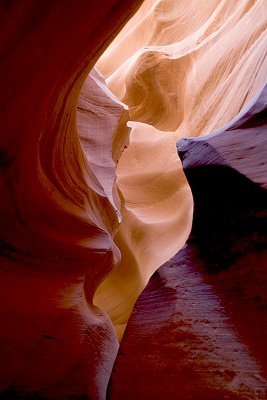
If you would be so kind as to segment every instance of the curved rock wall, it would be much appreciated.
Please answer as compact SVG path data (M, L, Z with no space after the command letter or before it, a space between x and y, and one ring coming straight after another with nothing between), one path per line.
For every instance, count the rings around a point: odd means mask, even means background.
M129 106L129 113L132 120L144 122L164 131L176 131L176 136L187 135L194 136L210 132L222 126L234 117L248 100L255 95L266 80L266 0L212 1L193 0L189 1L158 0L145 2L146 8L139 10L140 16L134 15L138 23L134 26L126 26L112 45L99 60L97 64L103 73L111 90Z
M266 382L263 344L265 332L265 277L259 285L259 276L265 276L263 209L266 183L262 169L265 164L266 146L262 132L265 91L255 103L266 79L266 0L202 1L146 0L92 69L96 60L142 1L39 1L27 0L0 3L1 31L0 239L0 391L2 399L103 399L121 338L136 300L155 271L183 247L191 231L194 198L195 205L193 230L187 245L153 277L135 309L124 337L111 380L109 394L110 398L174 398L203 398L264 399ZM204 141L191 139L180 143L180 152L186 175L176 151L177 138L209 135ZM227 204L228 196L218 181L219 176L224 187L229 183L234 199L221 215L217 208ZM212 172L208 179L202 173L205 163L210 163ZM246 330L247 320L254 313L254 327ZM217 233L216 222L223 224L222 235ZM237 297L247 312L242 316ZM194 164L193 176L185 163ZM195 312L191 307L192 302L199 304ZM217 191L209 193L211 183ZM249 200L241 202L249 194Z
M112 193L114 178L114 164L111 153L111 138L123 108L118 102L111 99L102 81L95 72L87 79L79 101L79 112L76 117L77 102L82 85L96 59L137 7L138 1L43 1L1 2L1 68L0 209L0 383L1 398L61 398L77 398L104 399L107 383L118 346L113 326L105 313L94 306L92 300L96 288L118 260L119 254L112 238L118 226L118 215ZM96 170L95 154L85 154L88 139L84 130L84 125L96 135L101 124L108 140L99 134L90 147L103 156ZM100 115L88 115L88 108L95 113L90 101L103 99L102 109L113 115L104 123ZM81 142L76 127L80 130Z
M194 211L192 232L186 244L173 258L158 269L137 301L128 323L113 370L109 387L109 397L114 400L119 397L130 399L195 399L265 400L267 396L267 354L266 349L267 317L266 313L267 299L266 293L267 275L267 220L266 216L267 196L266 186L267 180L266 160L267 152L266 126L267 118L266 86L255 104L255 98L246 111L241 113L223 129L202 138L178 140L177 147L194 199Z
M213 1L146 1L97 62L97 66L105 76L108 86L129 108L130 145L122 155L117 168L117 182L122 200L122 222L115 240L121 250L122 260L120 265L96 291L95 302L108 311L120 337L137 297L154 271L177 252L184 244L191 230L193 202L190 189L183 174L182 167L176 155L175 141L182 137L193 137L206 135L224 126L246 108L265 83L267 74L266 35L266 4L265 0Z

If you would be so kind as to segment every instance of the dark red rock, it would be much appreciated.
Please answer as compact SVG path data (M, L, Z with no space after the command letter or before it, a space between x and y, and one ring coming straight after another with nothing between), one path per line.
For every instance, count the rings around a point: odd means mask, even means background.
M106 197L98 194L91 183L90 167L85 162L77 132L76 122L77 100L84 81L99 56L142 1L102 0L56 0L27 0L23 1L1 1L0 6L1 34L0 41L1 60L0 69L1 90L0 107L0 340L0 395L2 399L75 399L104 399L108 379L119 344L109 318L91 303L96 288L112 267L114 258L111 237L118 224L116 212Z

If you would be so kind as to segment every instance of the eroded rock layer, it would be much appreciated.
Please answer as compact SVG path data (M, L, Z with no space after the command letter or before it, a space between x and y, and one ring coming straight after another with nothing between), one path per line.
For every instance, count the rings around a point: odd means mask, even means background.
M122 258L121 263L97 290L95 297L96 304L108 312L116 328L118 336L122 334L135 301L155 270L183 247L191 228L193 204L192 196L180 163L177 159L175 144L178 138L204 136L225 126L250 104L265 83L267 74L266 34L267 18L265 0L213 1L197 1L147 0L98 61L97 66L105 76L108 86L129 108L130 145L123 153L117 168L117 181L122 203L122 221L115 239L121 251Z
M1 38L0 232L0 398L5 399L105 399L107 386L121 338L137 298L153 275L135 308L121 346L112 377L109 395L115 399L137 399L194 398L265 399L266 353L262 346L266 330L265 227L266 181L265 177L266 143L263 134L266 89L254 103L266 80L266 0L207 0L203 1L147 0L99 60L96 68L92 69L98 57L142 1L101 0L57 1L26 0L0 3ZM193 191L195 207L193 229L187 245L183 248L192 228L193 199L187 178ZM176 140L183 137L191 138L178 143L184 171L176 150ZM216 129L216 134L195 141L192 137L209 134Z
M267 208L267 174L266 165L267 151L266 128L267 107L265 87L256 103L251 105L249 110L243 112L223 130L200 139L182 139L176 144L183 163L184 170L193 193L194 201L193 229L185 247L155 273L137 302L127 326L114 367L109 389L110 398L145 399L240 399L267 399L267 356L265 343L267 332L266 296L267 274Z
M31 1L0 2L1 30L1 67L0 208L0 392L3 399L39 398L60 399L77 398L104 399L106 387L118 345L113 327L107 315L93 305L93 296L96 288L120 258L113 241L118 225L117 201L112 193L115 163L111 160L112 137L122 112L122 107L117 100L112 99L96 71L87 79L79 103L79 112L76 117L78 96L84 81L97 58L140 2L136 1ZM97 117L89 114L96 111L92 103L96 98L103 108ZM86 144L90 137L87 130L92 130L90 152L86 153ZM100 120L104 110L108 111L106 121ZM81 135L82 147L77 130L77 125ZM104 126L100 130L97 123Z
M144 122L164 131L177 131L177 135L192 135L196 136L210 132L222 126L236 116L244 104L255 95L266 79L266 27L267 21L265 0L240 0L236 1L218 0L199 1L147 0L135 16L135 26L130 22L100 59L97 64L106 77L108 85L115 94L129 105L129 112L132 120Z

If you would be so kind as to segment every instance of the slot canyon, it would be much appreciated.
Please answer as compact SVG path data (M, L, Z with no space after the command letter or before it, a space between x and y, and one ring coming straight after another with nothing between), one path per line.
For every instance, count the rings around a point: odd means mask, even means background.
M1 82L0 133L0 400L267 400L267 45L267 0L0 0L1 35L0 78Z

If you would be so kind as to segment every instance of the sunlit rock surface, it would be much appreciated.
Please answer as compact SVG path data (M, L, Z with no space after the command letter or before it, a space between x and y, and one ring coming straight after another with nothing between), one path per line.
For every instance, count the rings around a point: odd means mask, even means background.
M267 399L267 355L265 343L267 332L267 297L266 293L267 277L267 188L267 141L266 137L267 109L266 87L264 88L258 100L228 125L227 130L221 130L201 139L181 139L176 145L194 197L193 228L186 245L154 274L138 300L128 323L114 367L109 388L110 398L145 399L247 399Z
M265 92L258 99L266 79L266 0L202 1L146 0L108 49L104 50L142 1L40 1L26 0L0 3L1 28L0 247L0 399L105 399L107 386L122 336L137 298L148 283L135 308L121 346L112 375L108 397L115 399L176 399L178 394L181 399L266 399L266 352L263 346L266 330L265 227L264 223L266 142L263 135ZM193 230L189 239L193 213L193 196L195 205ZM175 143L182 138L188 139L179 143L179 159ZM211 168L211 175L202 174L206 167Z
M129 105L130 119L148 123L161 130L168 131L176 131L177 135L197 136L214 130L221 127L237 115L243 105L256 94L266 79L266 0L242 0L234 1L224 0L190 1L154 0L144 1L143 6L135 16L136 23L127 25L97 63L107 80L108 86L117 96Z
M267 71L266 44L267 40L266 28L267 20L265 0L215 1L186 1L160 0L156 1L145 1L133 18L124 28L97 63L97 67L101 70L111 91L129 106L130 125L130 145L122 155L117 170L117 183L121 194L123 219L115 240L121 250L122 262L97 290L95 300L98 305L107 310L115 325L120 338L136 298L154 271L182 248L190 232L192 220L193 200L180 163L177 159L175 144L178 138L203 136L223 127L239 114L259 92L266 81Z

